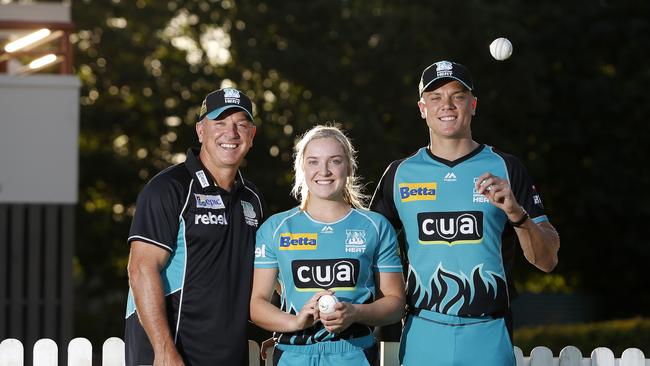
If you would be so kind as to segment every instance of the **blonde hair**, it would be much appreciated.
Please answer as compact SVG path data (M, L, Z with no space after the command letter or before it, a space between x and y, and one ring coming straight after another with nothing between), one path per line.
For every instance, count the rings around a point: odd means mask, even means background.
M293 187L291 192L292 196L300 201L300 208L304 210L309 196L309 192L303 168L305 150L308 144L315 139L331 138L337 141L343 149L348 164L349 174L343 190L343 199L352 206L356 208L365 208L365 203L368 198L363 192L363 186L360 181L360 177L356 175L357 166L356 157L356 151L352 145L350 140L343 132L338 124L327 124L325 125L316 125L301 136L297 141L294 148L294 166L295 178Z

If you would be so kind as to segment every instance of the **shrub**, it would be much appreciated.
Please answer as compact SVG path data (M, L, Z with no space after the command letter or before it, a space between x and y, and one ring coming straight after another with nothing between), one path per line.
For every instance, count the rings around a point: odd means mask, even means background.
M545 346L551 349L556 358L563 347L570 345L574 346L582 351L583 357L589 357L593 349L600 347L606 347L612 350L617 358L621 357L622 352L628 348L638 348L644 352L646 358L650 356L650 318L634 318L625 320L616 320L594 323L544 326L521 328L514 330L514 344L523 350L524 355L528 356L533 348L537 346Z

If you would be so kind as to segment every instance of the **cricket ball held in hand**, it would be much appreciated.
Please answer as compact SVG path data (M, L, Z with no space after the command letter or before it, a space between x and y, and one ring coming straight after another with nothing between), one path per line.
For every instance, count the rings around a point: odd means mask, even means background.
M326 314L331 313L335 311L335 306L338 301L336 297L332 295L324 295L319 298L318 303L319 311L324 314Z

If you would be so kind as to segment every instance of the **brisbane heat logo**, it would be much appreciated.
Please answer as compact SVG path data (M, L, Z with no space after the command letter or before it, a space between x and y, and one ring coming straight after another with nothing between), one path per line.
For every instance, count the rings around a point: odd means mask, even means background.
M419 244L443 244L450 245L480 243L483 238L483 213L480 211L466 211L464 212L430 212L418 213L417 217L419 230Z
M436 196L437 182L431 182L429 183L399 183L399 191L401 202L406 202L426 200L436 200Z
M358 279L360 264L359 259L346 258L341 259L319 260L296 260L291 263L294 285L298 291L318 291L326 289L351 290L355 288Z
M281 233L279 239L279 250L317 250L317 233Z

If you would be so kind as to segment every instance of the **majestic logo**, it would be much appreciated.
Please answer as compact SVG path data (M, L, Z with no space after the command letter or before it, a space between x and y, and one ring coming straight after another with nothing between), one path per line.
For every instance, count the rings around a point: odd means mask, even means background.
M200 170L196 172L196 175L200 183L202 188L209 186L209 183L207 178L203 170Z
M246 224L256 227L258 226L258 221L256 218L256 214L253 206L251 203L242 200L241 203Z
M425 200L436 200L436 196L437 182L431 182L429 183L399 183L399 189L400 197L402 202L407 202Z
M197 208L218 209L223 209L226 208L220 195L210 195L194 194Z
M330 234L334 233L334 229L330 226L328 225L324 225L320 232L320 233L325 234Z
M419 244L445 244L450 246L460 244L480 243L483 238L483 213L480 211L469 211L465 212L432 212L418 213L417 217L419 230Z
M206 214L195 214L195 219L194 224L203 224L210 225L208 224L219 225L228 225L227 220L224 214L215 215L214 213L210 212Z
M366 237L365 239L366 234L365 230L346 230L345 251L351 253L364 253L366 248Z
M474 178L473 181L473 187L474 187L472 191L473 193L472 202L477 203L488 203L489 199L484 195L477 192L479 191L475 188L478 180L478 178Z
M344 258L342 259L320 260L297 260L292 262L292 272L295 287L300 291L319 291L323 289L344 289L351 290L355 288L358 279L360 264L359 259Z
M453 182L457 181L457 177L456 176L453 172L450 172L445 175L444 180L446 182Z
M281 233L279 240L279 250L317 250L317 243L318 233Z
M227 88L225 89L224 90L224 99L225 103L234 104L240 104L240 95L239 91L234 89Z

